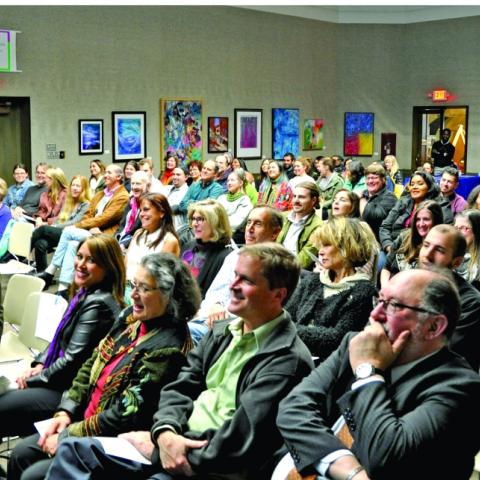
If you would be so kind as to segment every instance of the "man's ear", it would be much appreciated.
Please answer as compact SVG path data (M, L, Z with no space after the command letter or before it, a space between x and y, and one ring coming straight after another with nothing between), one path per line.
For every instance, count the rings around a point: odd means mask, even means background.
M280 287L275 289L274 297L278 299L281 305L285 304L284 303L284 301L287 295L287 288L285 287Z
M458 268L461 264L463 260L464 257L462 256L458 256L460 257L455 257L452 262L452 269L454 269Z
M431 340L443 335L448 325L448 320L446 316L442 314L437 314L430 320L430 324L425 338Z

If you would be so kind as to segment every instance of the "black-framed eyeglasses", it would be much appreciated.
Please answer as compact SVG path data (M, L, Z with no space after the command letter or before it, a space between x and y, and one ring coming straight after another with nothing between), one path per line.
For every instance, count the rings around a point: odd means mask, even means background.
M426 309L422 307L416 306L407 305L393 300L388 300L377 297L372 297L372 304L375 309L377 305L381 304L387 314L391 315L396 313L402 309L408 309L419 312L424 313L428 313L434 315L438 315L439 313L432 310Z
M132 291L136 289L140 294L145 294L155 290L159 290L159 287L150 287L143 284L136 284L135 282L131 281L128 280L126 283L127 287L131 289Z

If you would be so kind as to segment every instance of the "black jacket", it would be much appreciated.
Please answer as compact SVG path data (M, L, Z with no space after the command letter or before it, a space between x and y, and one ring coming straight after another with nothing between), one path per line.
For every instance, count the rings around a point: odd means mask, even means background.
M379 230L382 223L397 202L397 198L385 187L381 190L370 197L366 194L367 203L362 215L362 219L370 226L376 237L379 241Z

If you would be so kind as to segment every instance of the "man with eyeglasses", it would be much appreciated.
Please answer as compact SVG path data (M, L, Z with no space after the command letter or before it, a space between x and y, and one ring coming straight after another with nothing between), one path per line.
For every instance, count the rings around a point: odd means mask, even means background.
M277 422L296 468L302 475L319 474L335 480L365 480L444 479L469 480L474 464L474 458L480 447L479 435L465 435L466 428L480 424L480 378L463 359L447 347L460 313L459 297L453 282L441 273L424 270L401 271L383 287L374 303L369 322L362 332L348 334L338 349L306 378L281 402ZM334 422L337 435L332 432Z
M432 228L425 238L419 253L419 267L424 269L437 268L452 270L453 280L459 292L461 309L460 318L453 333L450 343L450 348L463 356L470 364L475 371L479 372L480 362L480 349L477 342L480 337L480 292L455 271L461 264L466 251L466 242L463 234L451 225L440 224ZM446 297L445 302L450 301Z

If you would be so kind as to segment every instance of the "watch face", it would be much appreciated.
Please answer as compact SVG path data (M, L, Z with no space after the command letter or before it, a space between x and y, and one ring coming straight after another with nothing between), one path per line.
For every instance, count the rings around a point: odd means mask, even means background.
M357 367L355 371L355 375L357 379L362 379L367 378L375 373L375 369L372 364L366 363L362 363Z

